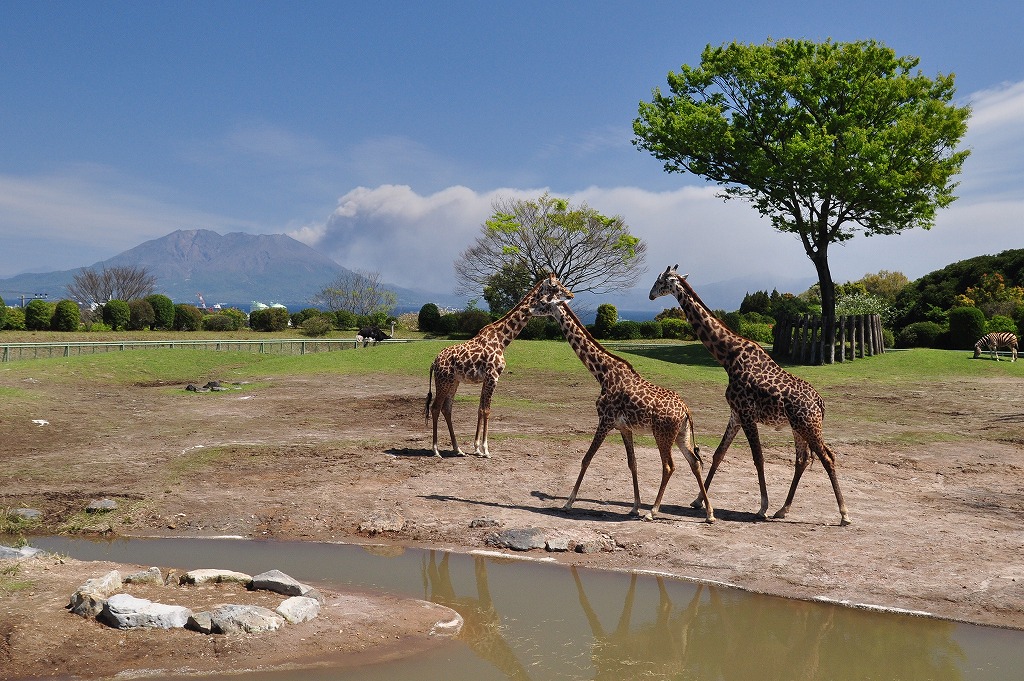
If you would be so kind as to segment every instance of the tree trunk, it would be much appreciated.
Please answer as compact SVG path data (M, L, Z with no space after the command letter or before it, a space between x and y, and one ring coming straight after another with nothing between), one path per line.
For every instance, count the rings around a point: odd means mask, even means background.
M821 351L819 355L821 363L834 364L835 316L836 302L835 289L827 259L827 252L822 248L811 257L817 271L820 291L822 310L822 320Z

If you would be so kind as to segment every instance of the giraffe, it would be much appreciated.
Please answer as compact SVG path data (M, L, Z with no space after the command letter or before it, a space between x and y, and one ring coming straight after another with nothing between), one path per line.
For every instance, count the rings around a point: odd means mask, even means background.
M582 461L579 476L563 510L570 511L574 503L588 466L608 433L615 429L619 430L626 450L628 467L632 475L634 504L630 514L645 520L653 520L659 510L666 487L674 469L672 450L673 441L681 449L697 481L701 499L706 508L706 522L714 523L714 512L701 478L701 463L698 451L693 442L693 419L684 401L674 392L653 384L641 377L627 361L611 353L599 344L564 301L547 299L541 301L533 307L534 314L553 317L559 324L565 337L582 362L600 383L601 392L596 403L599 421L593 440ZM634 433L652 432L658 447L662 463L662 478L657 496L649 512L642 515L633 437Z
M792 429L796 449L795 472L785 504L774 514L774 518L785 518L790 509L800 479L810 460L809 451L817 455L826 470L838 503L841 518L840 525L849 525L850 520L837 477L835 455L823 438L824 401L809 383L785 371L756 343L732 332L713 315L686 280L686 275L678 275L677 266L666 268L649 292L651 301L662 295L674 295L703 344L728 373L729 381L725 396L732 411L724 435L714 454L704 485L709 489L714 475L739 429L743 429L750 446L759 481L761 504L758 516L764 520L769 506L763 466L763 455L757 427L758 422L779 430L788 423ZM696 507L701 502L699 498L692 503Z
M431 365L425 411L425 418L433 417L433 456L439 457L437 428L439 414L443 414L451 437L452 448L458 456L466 456L457 443L452 422L452 406L460 382L482 383L473 455L490 458L487 441L487 428L491 399L498 380L505 367L504 350L522 330L531 317L530 306L544 299L568 300L574 296L553 274L543 278L535 284L519 303L498 320L484 327L469 341L448 347L440 352ZM432 382L438 391L435 399L430 389Z

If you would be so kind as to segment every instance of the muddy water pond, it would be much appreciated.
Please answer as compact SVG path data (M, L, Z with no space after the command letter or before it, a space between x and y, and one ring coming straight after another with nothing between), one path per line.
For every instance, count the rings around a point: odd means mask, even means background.
M254 573L277 568L301 580L339 589L379 590L428 599L456 609L465 619L465 628L456 642L410 660L357 669L233 676L223 678L280 681L317 678L345 680L654 679L757 681L830 680L992 681L1024 677L1024 632L974 626L926 618L760 596L725 587L697 584L662 576L575 569L558 564L521 561L492 555L465 555L426 550L293 542L274 542L222 539L123 539L99 541L55 537L34 539L32 545L83 560L100 560L184 568L215 567Z

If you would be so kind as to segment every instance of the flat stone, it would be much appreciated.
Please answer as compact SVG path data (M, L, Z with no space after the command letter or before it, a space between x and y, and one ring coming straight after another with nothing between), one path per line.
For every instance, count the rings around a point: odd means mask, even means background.
M128 584L163 584L164 580L160 568L156 567L151 567L147 570L138 572L127 575L123 577L123 583Z
M358 527L358 531L373 535L385 532L399 532L405 529L407 523L405 518L396 511L375 511L369 517L362 521Z
M569 550L570 540L566 537L553 537L546 540L546 550L553 552L566 552Z
M471 521L469 527L472 528L481 528L498 527L501 525L500 521L489 518L478 518Z
M211 612L211 629L214 634L260 633L279 629L285 622L284 618L272 611L261 606L225 605Z
M302 596L293 596L285 600L277 607L276 612L284 618L288 623L295 624L315 619L319 615L321 607L319 602L316 599Z
M174 628L184 628L192 612L187 607L157 603L124 593L120 593L109 597L98 619L118 629L151 628L169 629Z
M197 569L186 572L179 577L179 583L183 585L194 585L214 583L236 583L247 587L253 582L253 577L248 574L229 570L215 569Z
M37 520L41 519L43 515L42 512L37 509L29 508L18 508L11 510L9 514L27 520Z
M16 547L18 548L0 545L0 559L13 559L17 560L34 556L45 552L40 549L28 546Z
M100 500L91 500L85 509L87 513L99 513L112 511L118 508L117 502L111 499L108 498Z
M518 529L510 529L489 535L485 540L487 544L501 548L506 548L518 551L525 551L544 548L546 544L544 534L539 528L520 528Z
M265 590L288 596L309 596L321 602L323 598L313 588L298 581L286 574L276 569L253 576L252 581L248 588L252 590Z

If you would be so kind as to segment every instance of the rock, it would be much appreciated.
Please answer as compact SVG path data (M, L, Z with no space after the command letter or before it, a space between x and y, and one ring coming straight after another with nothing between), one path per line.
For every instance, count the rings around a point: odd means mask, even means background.
M160 568L156 567L152 567L147 570L127 575L123 577L123 583L128 584L164 584L164 580Z
M478 518L471 521L469 527L472 528L477 528L500 527L501 523L497 520L488 518Z
M252 583L253 577L247 574L235 571L216 569L198 569L186 572L179 577L179 583L183 585L192 585L214 583L237 583L247 587Z
M199 388L193 384L189 383L185 388L186 391L193 392L198 392Z
M118 629L149 628L183 628L192 614L187 607L156 603L124 593L120 593L109 597L98 619Z
M108 498L100 500L91 500L85 509L87 513L109 512L118 508L117 502Z
M492 534L485 538L485 542L489 545L501 548L507 548L518 551L526 551L545 547L545 539L541 530L537 528L522 528L518 529L510 529Z
M301 583L283 572L275 569L253 576L252 581L248 588L252 590L266 590L288 596L308 596L322 602L322 596L311 587Z
M197 613L193 613L187 620L185 627L190 630L205 634L209 634L213 633L212 626L212 617L211 613L207 611Z
M28 546L25 546L17 548L0 545L0 559L12 559L19 560L24 558L31 557L44 552L40 549Z
M396 511L375 511L358 526L358 531L373 535L385 532L398 532L404 530L407 524L405 518Z
M301 596L296 596L285 599L277 608L276 612L284 618L288 623L295 624L315 619L319 614L321 606L319 602L313 598Z
M12 510L9 514L26 520L33 521L40 520L42 517L42 512L36 509L30 508L17 508Z
M102 576L88 580L79 587L72 595L67 607L73 613L85 617L93 617L102 611L107 598L121 588L122 582L121 575L116 569Z
M603 537L601 538L595 538L576 542L574 549L576 553L596 553L604 551L613 551L615 546L611 538Z
M226 605L211 612L211 632L217 634L260 633L279 629L285 622L284 618L269 609L260 606Z
M546 540L546 550L553 552L567 552L569 549L570 540L566 537L553 537Z

